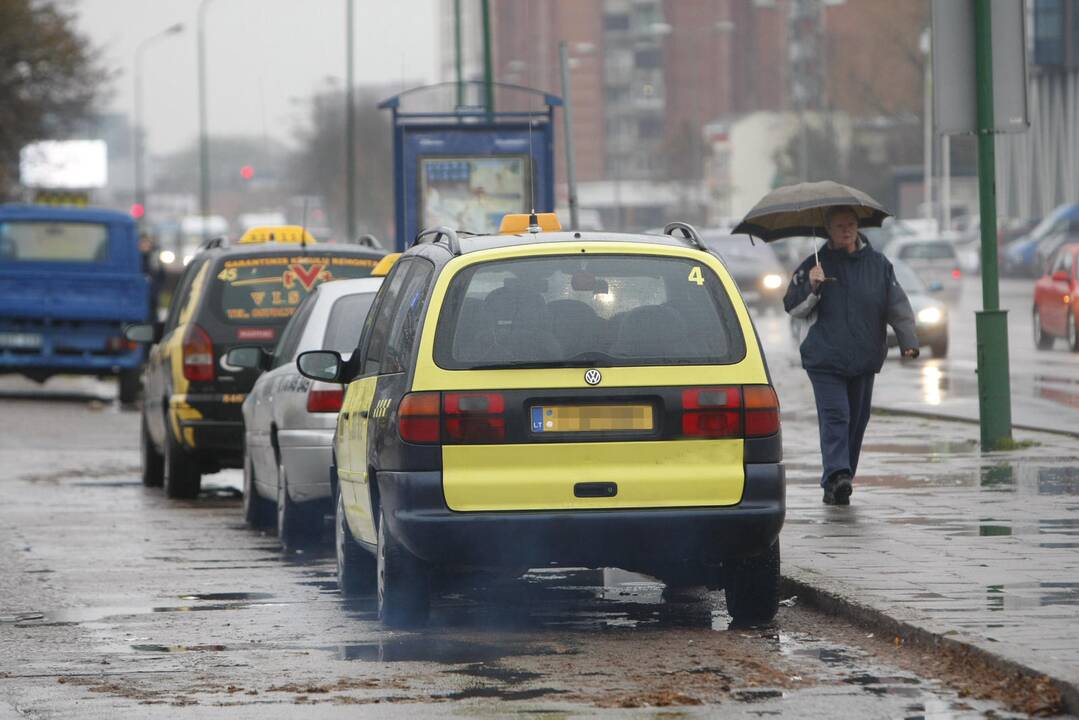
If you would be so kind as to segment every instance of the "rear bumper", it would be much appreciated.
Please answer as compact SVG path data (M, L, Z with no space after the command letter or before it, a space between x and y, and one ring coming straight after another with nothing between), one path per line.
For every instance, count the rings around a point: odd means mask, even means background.
M206 420L189 420L180 422L181 434L185 448L194 453L214 460L222 467L238 468L243 466L242 461L244 430L242 422Z
M496 512L453 512L445 506L440 472L379 472L377 476L381 505L390 530L415 555L432 564L495 567L533 567L551 564L566 566L611 567L653 572L676 563L709 564L763 552L778 537L785 515L784 467L781 463L746 464L745 490L741 503L729 507L623 510Z
M297 502L327 500L331 497L330 468L332 460L333 429L301 429L299 430L279 430L278 435L278 442L287 477L287 484L290 497Z

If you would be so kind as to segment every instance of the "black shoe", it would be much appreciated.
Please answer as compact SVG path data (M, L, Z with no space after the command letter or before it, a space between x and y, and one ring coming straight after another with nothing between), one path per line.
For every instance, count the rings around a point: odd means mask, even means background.
M824 487L823 502L829 505L850 505L849 499L853 489L850 474L842 471L836 473L825 481Z

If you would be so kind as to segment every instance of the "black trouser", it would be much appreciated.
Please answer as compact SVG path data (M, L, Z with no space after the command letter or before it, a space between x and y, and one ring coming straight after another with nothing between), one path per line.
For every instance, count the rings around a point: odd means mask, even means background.
M814 390L817 408L823 469L821 485L836 472L847 471L853 476L856 472L864 434L870 417L871 398L875 374L871 373L850 377L825 372L807 371Z

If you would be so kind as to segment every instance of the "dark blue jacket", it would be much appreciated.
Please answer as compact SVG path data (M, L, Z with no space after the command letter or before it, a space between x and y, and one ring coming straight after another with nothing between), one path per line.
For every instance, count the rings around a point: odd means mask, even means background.
M826 277L835 279L821 284L816 293L812 292L808 274L817 261L813 256L808 257L794 273L784 298L784 307L789 314L803 320L800 348L803 367L807 370L828 372L846 376L853 376L880 372L886 355L886 324L893 326L901 350L918 348L914 315L907 296L897 281L891 264L886 257L872 248L864 237L859 233L860 248L852 253L824 247L819 250L819 258Z

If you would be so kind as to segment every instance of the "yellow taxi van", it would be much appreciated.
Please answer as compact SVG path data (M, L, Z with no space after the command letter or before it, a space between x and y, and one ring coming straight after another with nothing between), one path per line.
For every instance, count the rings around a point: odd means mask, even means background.
M338 582L346 595L377 590L379 616L389 626L421 623L429 612L432 576L481 569L518 573L535 566L616 567L653 575L671 586L724 587L729 611L739 623L768 622L778 609L779 537L786 507L778 401L751 318L729 272L689 225L673 222L659 235L561 231L553 214L507 216L498 235L474 236L443 227L423 232L393 265L368 316L359 346L346 362L336 351L312 351L298 356L298 368L308 378L347 384L334 444L335 529Z

